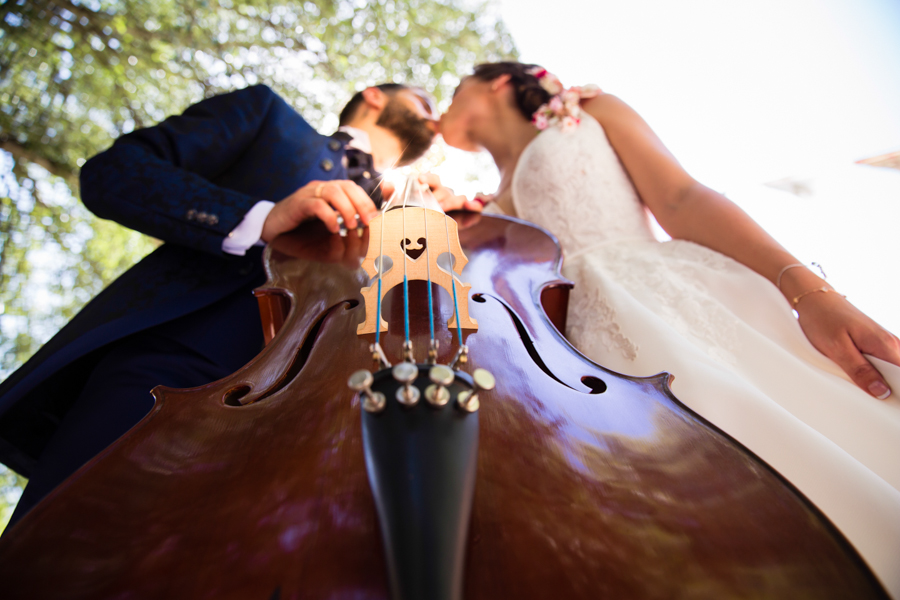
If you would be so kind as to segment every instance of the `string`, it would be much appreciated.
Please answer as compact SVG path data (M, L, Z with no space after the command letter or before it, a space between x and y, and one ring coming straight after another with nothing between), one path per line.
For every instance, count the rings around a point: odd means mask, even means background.
M408 180L404 192L402 210L402 236L403 254L402 258L404 267L404 276L403 280L404 292L404 320L405 342L408 344L410 340L409 310L408 278L407 275L407 241L405 227L405 214L410 186Z
M379 256L379 261L377 287L377 299L376 326L375 347L379 347L380 341L381 317L382 287L382 283L384 252L384 227L388 202L384 201L381 212L381 230Z
M448 220L450 218L445 214L444 219L448 253L448 258L451 281L452 294L454 303L454 313L456 318L458 343L461 349L463 347L462 330L459 313L459 312L453 267L453 258L452 253L449 253L450 248L452 248L450 241Z
M432 283L430 273L430 244L428 236L428 227L427 223L428 219L428 209L423 207L424 227L426 250L427 279L428 289L428 298L429 320L431 347L434 347L435 336L434 327L433 300L432 293Z

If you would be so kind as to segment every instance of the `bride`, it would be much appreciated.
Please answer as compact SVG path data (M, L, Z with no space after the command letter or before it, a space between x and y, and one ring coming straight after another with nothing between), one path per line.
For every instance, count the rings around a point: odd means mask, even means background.
M485 210L519 217L546 228L558 237L564 252L563 275L576 283L570 297L567 337L575 347L599 364L627 375L649 376L666 370L674 375L673 391L682 402L741 442L798 487L852 542L894 596L900 596L900 402L867 356L892 377L900 364L900 341L861 312L822 279L801 264L732 202L691 178L642 119L623 101L594 87L563 89L555 77L536 65L506 62L480 65L459 86L440 126L445 142L462 150L489 150L501 174L500 187ZM440 195L445 209L461 208L480 210L486 200ZM673 240L665 242L655 240L645 211L649 210Z

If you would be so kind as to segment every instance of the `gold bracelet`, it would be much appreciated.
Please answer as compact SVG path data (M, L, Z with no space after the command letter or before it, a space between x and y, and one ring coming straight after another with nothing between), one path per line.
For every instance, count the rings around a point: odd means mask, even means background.
M791 302L792 308L796 309L799 301L804 297L810 294L818 292L830 292L837 293L837 291L832 288L826 287L818 288L806 291L800 294L793 298ZM847 297L842 294L838 294L845 298Z

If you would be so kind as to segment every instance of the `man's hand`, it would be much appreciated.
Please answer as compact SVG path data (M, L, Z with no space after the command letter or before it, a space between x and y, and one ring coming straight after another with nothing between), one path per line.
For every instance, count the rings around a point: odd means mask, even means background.
M345 226L349 229L354 229L358 226L357 215L364 226L378 213L372 200L360 186L350 180L335 180L325 182L313 180L276 204L270 212L264 224L261 239L267 243L282 233L292 230L305 220L316 217L320 219L332 233L337 233L339 229L338 215L342 216Z
M463 209L474 212L481 212L484 205L477 201L469 200L463 195L455 195L452 190L442 185L438 175L430 173L425 173L418 176L419 182L427 185L442 208L446 212ZM384 198L389 199L394 192L394 185L386 180L382 185L382 191Z

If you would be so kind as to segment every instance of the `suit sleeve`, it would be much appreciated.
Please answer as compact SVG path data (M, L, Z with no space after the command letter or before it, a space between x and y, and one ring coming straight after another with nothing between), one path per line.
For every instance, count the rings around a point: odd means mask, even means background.
M261 199L216 185L212 182L241 156L253 143L277 97L268 87L260 85L207 99L192 106L181 115L171 117L156 126L135 131L118 139L111 148L88 161L81 170L81 194L84 204L99 217L109 219L162 240L190 247L221 256L223 240L241 221L246 213Z

